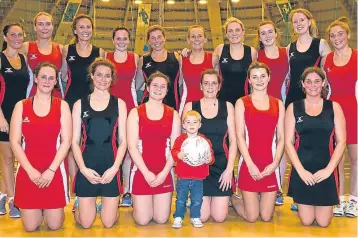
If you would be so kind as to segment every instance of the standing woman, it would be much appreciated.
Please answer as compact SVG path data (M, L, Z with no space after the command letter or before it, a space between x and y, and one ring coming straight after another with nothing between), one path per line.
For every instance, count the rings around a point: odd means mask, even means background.
M166 43L165 33L164 29L158 25L154 25L148 28L147 35L147 40L149 43L151 49L150 53L143 56L139 59L138 70L136 76L136 89L137 91L142 88L144 84L149 79L150 75L158 71L169 77L168 91L164 100L164 103L178 111L180 101L179 88L181 84L179 81L180 71L180 58L178 54L174 52L168 52L165 48L165 41ZM148 91L144 89L141 103L147 102L148 98Z
M67 84L64 96L65 100L69 105L71 110L76 101L86 96L90 93L90 81L88 77L88 69L91 63L98 57L104 57L104 51L101 49L91 44L93 25L93 19L87 15L80 14L75 17L72 24L72 30L75 37L75 43L63 46L61 75L64 82L67 82ZM77 167L71 151L68 156L69 172L72 182L77 171ZM75 206L76 204L76 198L75 199Z
M293 25L294 31L298 36L298 39L287 46L290 70L290 78L287 96L285 102L286 109L290 103L304 99L305 95L300 86L300 77L305 69L308 67L314 66L319 67L321 62L321 58L331 52L329 45L324 39L316 38L318 32L316 23L311 13L307 10L302 8L294 9L290 14L290 20Z
M248 76L250 85L252 90L250 95L240 98L235 105L235 121L238 146L242 155L239 171L238 186L243 195L242 200L233 195L233 206L235 210L241 217L250 222L255 222L259 216L264 221L270 221L273 215L276 197L277 193L281 187L278 168L284 149L284 117L285 109L282 101L269 95L267 91L268 85L271 81L269 68L265 64L258 62L253 62L248 69Z
M88 70L91 77L91 85L93 92L77 101L74 105L72 114L73 122L73 132L72 147L73 153L79 168L75 181L75 192L78 197L78 208L75 212L75 221L87 229L91 227L96 217L96 201L97 197L101 197L102 208L101 209L101 220L105 228L111 228L119 218L118 208L120 191L120 181L119 168L125 153L127 147L126 138L126 122L127 112L125 102L117 98L110 94L110 88L115 79L115 69L113 64L107 60L103 59L96 59L90 66Z
M52 91L57 82L58 72L54 64L47 62L43 62L38 65L34 71L34 81L38 87L35 96L20 101L16 104L11 122L10 140L12 149L20 165L16 176L15 197L15 205L21 208L22 218L22 222L25 230L30 232L38 229L44 220L47 227L52 230L57 230L62 227L64 220L64 209L70 198L68 189L67 176L64 163L65 158L71 145L72 129L71 115L68 104L60 98L52 96ZM36 194L36 199L29 199L29 195L33 195Z
M128 46L130 43L130 32L126 27L122 26L114 29L112 33L112 37L113 43L115 47L115 52L106 52L106 58L114 64L116 73L116 77L117 79L114 84L110 89L110 93L115 96L122 99L126 104L128 112L137 105L137 101L135 89L135 76L137 69L138 62L139 58L137 54L128 51ZM129 191L131 160L129 152L127 152L121 169L124 182L124 192L121 203L121 206L131 206L132 204L131 195Z
M221 44L217 46L214 53L217 56L215 64L219 65L221 76L222 74L223 81L219 96L220 101L227 101L234 105L239 98L248 94L247 70L251 63L257 59L257 53L255 49L243 43L245 32L244 24L238 19L230 16L225 22L224 27L229 44Z
M189 27L187 35L187 41L190 46L191 50L190 55L186 57L182 57L182 65L181 69L183 77L183 95L179 112L181 113L185 104L188 102L190 102L199 100L204 96L200 88L200 77L202 72L208 69L211 69L215 67L213 53L204 51L204 46L207 41L205 30L201 25L194 25Z
M20 211L14 204L14 185L15 181L14 172L14 156L9 144L9 126L15 105L19 101L26 98L26 91L29 81L29 75L27 71L27 64L25 58L19 51L23 44L24 40L24 34L23 27L18 23L9 23L3 28L4 40L2 51L0 54L0 141L1 167L2 180L5 185L5 190L0 196L0 214L3 215L7 213L5 206L7 197L8 195L9 217L16 218L21 217Z
M340 203L334 210L334 216L358 217L358 208L357 204L358 200L357 193L357 123L357 99L355 95L355 86L358 80L357 73L357 49L351 49L348 44L351 33L347 18L341 17L329 25L327 31L331 45L333 46L334 51L326 56L324 64L324 69L331 87L331 93L330 100L337 102L341 106L344 113L347 124L347 141L348 157L350 161L350 195L348 203L345 202L344 193L345 184L344 161L344 156L339 165L340 185Z
M288 196L291 196L298 206L298 215L303 225L310 226L316 220L319 226L326 227L330 224L333 212L333 206L339 204L338 193L338 181L337 166L344 152L346 144L346 129L344 116L341 108L338 103L327 100L321 97L325 86L325 74L320 68L314 67L308 67L301 76L301 85L306 95L305 99L290 104L286 112L285 127L285 144L287 152L293 166L289 182Z
M202 125L198 132L207 137L211 142L213 147L215 160L214 164L209 167L209 176L204 180L203 187L203 201L201 211L201 221L206 222L211 216L217 222L224 222L228 215L228 203L235 187L233 172L234 163L237 153L237 148L235 131L234 112L234 106L229 102L222 101L217 99L217 95L220 89L222 81L220 75L213 69L202 71L200 86L204 96L198 101L190 102L185 105L183 114L190 110L194 110L200 113L202 118Z
M274 22L268 20L260 23L257 29L257 35L256 39L258 52L257 51L258 56L257 60L267 65L270 70L270 81L268 85L267 92L268 95L283 101L286 97L285 92L285 84L285 80L287 76L289 69L287 58L287 53L286 48L278 46L279 32ZM280 177L280 181L281 189L283 186L283 182L285 178L285 173L287 166L287 161L284 153L280 163L279 169ZM277 193L276 205L283 205L283 199L282 190Z
M62 52L63 46L52 41L53 27L53 19L51 15L46 12L40 12L36 14L33 20L34 30L36 33L36 39L37 40L23 43L22 52L26 55L29 67L29 71L31 81L28 90L28 96L31 97L35 95L36 91L36 86L33 82L33 73L38 64L45 61L53 63L57 69L61 69L62 63ZM55 86L53 93L53 95L58 97L63 98L63 91L62 86L61 79L62 78L58 77L59 81L58 83L59 87Z
M128 117L127 124L128 149L130 153L134 163L131 173L131 190L133 201L133 217L137 224L142 225L146 225L152 220L160 224L166 223L169 217L172 203L172 193L174 189L173 176L171 172L174 162L170 152L175 140L181 134L181 124L178 112L163 103L169 87L169 77L159 72L151 74L147 81L147 88L149 96L149 101L131 110Z

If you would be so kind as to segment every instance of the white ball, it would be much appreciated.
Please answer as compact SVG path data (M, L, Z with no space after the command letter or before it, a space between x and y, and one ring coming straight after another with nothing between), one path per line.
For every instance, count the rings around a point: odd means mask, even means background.
M205 139L200 136L195 136L197 137L188 137L183 143L181 147L181 151L182 151L184 156L183 161L189 165L192 166L199 166L209 162L208 161L210 156L210 151L211 149L209 143Z

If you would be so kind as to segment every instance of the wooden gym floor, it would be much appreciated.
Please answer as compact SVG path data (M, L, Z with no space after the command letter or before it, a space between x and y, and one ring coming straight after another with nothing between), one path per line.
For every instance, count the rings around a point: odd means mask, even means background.
M143 227L136 225L132 218L131 212L133 208L119 208L120 216L119 223L110 229L103 228L98 216L92 228L87 230L81 228L75 225L74 218L71 211L73 200L69 205L65 207L65 222L63 228L57 231L48 231L43 223L39 230L33 233L26 233L22 228L21 219L11 219L6 215L0 217L0 237L64 237L69 237L73 236L78 237L89 237L93 236L108 237L122 236L131 237L145 237L149 236L154 237L167 237L171 236L188 237L210 237L219 236L232 237L253 236L268 237L272 236L289 237L302 237L306 236L319 237L357 237L357 218L348 218L344 217L338 218L333 218L331 225L327 228L321 228L315 225L310 227L306 227L302 226L296 212L290 211L291 198L285 197L283 206L276 207L272 221L265 223L259 220L255 223L249 223L238 217L233 209L229 207L229 218L223 223L219 224L212 221L205 223L203 228L193 228L190 223L187 212L182 229L176 229L170 228L174 218L170 217L169 223L162 225L152 223L147 226ZM345 167L346 185L346 191L349 191L349 167L347 162ZM173 199L172 214L174 211L175 197ZM287 183L283 191L287 191Z

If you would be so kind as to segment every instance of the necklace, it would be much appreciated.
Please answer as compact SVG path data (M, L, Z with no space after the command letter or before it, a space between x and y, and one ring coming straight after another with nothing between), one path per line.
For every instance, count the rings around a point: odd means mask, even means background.
M212 106L216 106L217 102L217 100L216 98ZM208 103L207 103L205 98L204 97L204 102L207 106ZM211 106L210 104L209 106Z

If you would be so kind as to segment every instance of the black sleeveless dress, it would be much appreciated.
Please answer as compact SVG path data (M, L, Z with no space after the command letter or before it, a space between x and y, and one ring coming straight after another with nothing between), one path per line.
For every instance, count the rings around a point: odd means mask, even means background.
M289 55L290 77L290 82L287 95L285 102L286 109L290 103L301 100L305 99L305 94L303 93L300 80L301 80L301 76L305 69L312 66L316 66L319 67L321 58L319 53L320 39L318 38L313 38L311 44L309 48L306 52L299 52L297 49L297 41L291 43L289 50Z
M179 88L179 78L180 72L179 67L179 63L174 53L172 52L167 52L167 59L162 62L158 62L154 61L150 54L143 56L143 64L142 69L146 82L150 75L158 71L164 74L169 77L170 83L167 94L163 101L167 105L175 109L175 110L179 110L180 101ZM141 104L148 101L148 92L145 90L142 97Z
M304 99L293 103L293 109L296 122L296 143L297 153L300 161L305 169L313 174L327 166L333 154L335 142L334 139L334 114L332 101L324 100L322 112L317 116L310 116L305 111ZM332 206L339 203L338 192L338 171L337 167L332 175L321 182L311 186L305 184L298 174L295 168L292 168L292 170L289 182L288 196L291 196L296 203L317 206Z
M228 154L229 148L228 137L227 116L228 118L227 106L225 101L218 101L218 114L214 118L210 119L205 118L202 113L200 101L193 101L192 104L192 110L199 112L202 118L202 125L198 132L206 136L211 142L214 153L215 161L209 168L209 176L204 180L203 184L204 196L232 196L232 189L223 192L219 187L220 185L219 180L221 175L227 167L228 159Z
M113 166L117 149L117 145L118 123L118 99L111 95L108 105L103 111L96 111L91 108L90 103L90 97L89 95L81 99L82 135L83 139L82 153L84 162L86 167L95 170L101 177L107 169ZM95 197L99 196L110 197L117 197L120 193L120 178L119 173L115 176L111 182L107 184L91 184L83 174L78 170L75 181L75 192L78 197Z
M88 70L88 68L95 59L100 56L99 52L99 48L92 46L92 51L89 57L82 57L78 55L76 48L76 44L72 44L68 46L68 53L66 59L68 65L69 73L69 77L66 88L65 93L65 101L69 104L71 111L73 106L73 105L77 100L82 98L91 93L90 86L90 80Z
M0 54L1 59L0 80L0 106L4 116L10 126L10 123L13 111L16 104L19 101L26 98L26 93L30 78L28 73L25 59L23 55L19 54L21 62L21 69L16 69L12 67L7 58L1 51ZM0 132L0 141L9 142L9 134L4 132Z
M234 105L239 98L245 96L248 91L247 72L248 68L252 62L251 47L243 44L244 49L244 53L243 58L239 60L235 60L231 57L229 44L225 44L223 47L220 59L220 71L222 75L223 81L222 87L219 93L219 99L223 101L227 101L232 103Z

